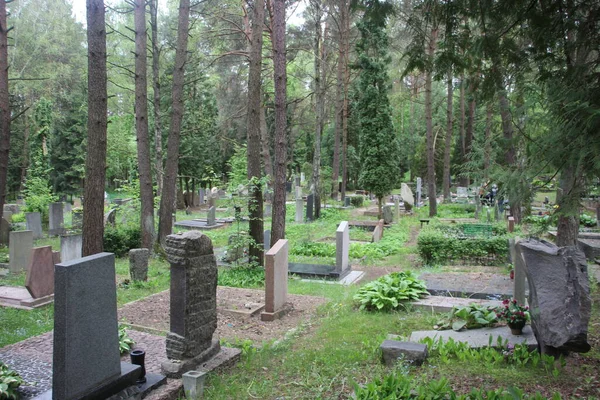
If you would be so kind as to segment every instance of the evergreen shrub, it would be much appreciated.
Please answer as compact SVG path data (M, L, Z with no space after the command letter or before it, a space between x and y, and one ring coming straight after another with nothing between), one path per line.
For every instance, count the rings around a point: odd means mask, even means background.
M114 253L116 257L124 257L130 249L139 248L141 245L141 234L140 227L130 225L113 227L109 225L105 227L103 243L104 251Z

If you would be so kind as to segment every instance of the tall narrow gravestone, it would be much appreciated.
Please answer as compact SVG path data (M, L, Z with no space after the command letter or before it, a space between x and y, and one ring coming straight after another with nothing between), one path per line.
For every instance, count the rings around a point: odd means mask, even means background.
M349 232L349 226L348 221L342 221L338 227L336 233L336 272L342 276L349 268L349 247L350 243Z
M51 203L49 206L49 235L56 236L64 233L64 228L63 207L62 203Z
M170 301L170 330L166 339L166 352L169 360L162 364L163 372L170 377L178 377L192 369L197 365L211 358L220 351L219 340L213 340L213 334L217 327L216 289L217 285L217 266L210 238L197 231L189 231L178 235L169 235L166 240L166 252L171 268Z
M418 207L420 206L421 199L422 193L422 180L419 176L417 179L416 197L415 202L415 206Z
M41 220L41 216L39 212L32 212L30 213L26 213L26 226L27 230L31 230L33 233L33 239L39 239L43 236Z
M215 207L213 206L211 206L208 211L207 218L207 224L208 226L212 226L216 224Z
M261 315L261 321L272 321L281 317L285 312L285 304L287 300L288 261L288 241L284 239L280 239L275 244L265 255L265 308Z
M33 231L10 231L9 258L9 269L11 273L18 273L28 268L31 260L31 251L33 247Z
M120 362L118 329L114 255L110 253L101 253L69 262L55 265L55 281L53 373L52 398L56 400L80 399L87 395L93 398L106 398L135 382L141 372L141 367Z
M296 208L295 221L296 223L300 223L303 222L303 212L304 200L303 202L302 198L296 198Z
M67 235L61 236L61 258L62 262L65 262L81 258L82 256L82 234L76 235Z

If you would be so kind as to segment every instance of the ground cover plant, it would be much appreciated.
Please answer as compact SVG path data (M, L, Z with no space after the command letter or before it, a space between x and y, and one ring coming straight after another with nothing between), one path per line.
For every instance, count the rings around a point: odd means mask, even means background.
M377 279L362 286L353 298L359 305L359 310L378 311L388 311L397 309L403 307L403 302L412 300L416 300L429 294L424 281L417 279L416 275L410 271L405 272L395 272Z
M20 377L18 373L12 370L6 365L0 361L0 399L5 400L18 399L19 396L16 390L20 385L24 383L24 380Z
M471 304L471 305L459 307L453 307L446 317L438 322L434 327L434 329L442 330L451 329L455 331L459 331L465 329L473 329L491 326L495 324L498 321L495 307L481 306L482 305Z

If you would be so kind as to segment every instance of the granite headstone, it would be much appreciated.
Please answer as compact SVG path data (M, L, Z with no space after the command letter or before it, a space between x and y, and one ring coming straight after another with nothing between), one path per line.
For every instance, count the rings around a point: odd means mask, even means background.
M130 276L133 281L147 281L148 270L148 266L150 254L150 250L145 248L140 248L136 249L129 249L129 262Z
M82 257L82 234L77 234L75 235L61 235L61 261L66 262L78 259Z
M18 273L28 268L31 261L31 251L33 247L33 232L28 230L24 231L10 231L9 248L9 269L11 273Z
M207 224L208 226L212 226L216 224L216 210L214 206L211 206L208 211L207 218Z
M64 233L64 223L63 208L63 204L59 202L60 203L51 203L49 206L49 229L48 233L52 236L56 236L60 235Z
M27 271L25 286L33 298L39 298L50 295L54 293L54 257L51 246L32 248L31 261Z
M43 237L43 234L41 220L41 216L39 212L25 213L26 219L26 226L27 230L31 230L33 233L33 239L39 239Z

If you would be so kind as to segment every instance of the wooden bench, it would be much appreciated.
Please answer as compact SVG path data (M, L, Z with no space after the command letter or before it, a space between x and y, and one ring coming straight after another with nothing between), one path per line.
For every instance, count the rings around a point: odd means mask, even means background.
M424 223L428 225L430 221L429 219L421 219L419 220L421 224L421 228L423 228L423 225Z

